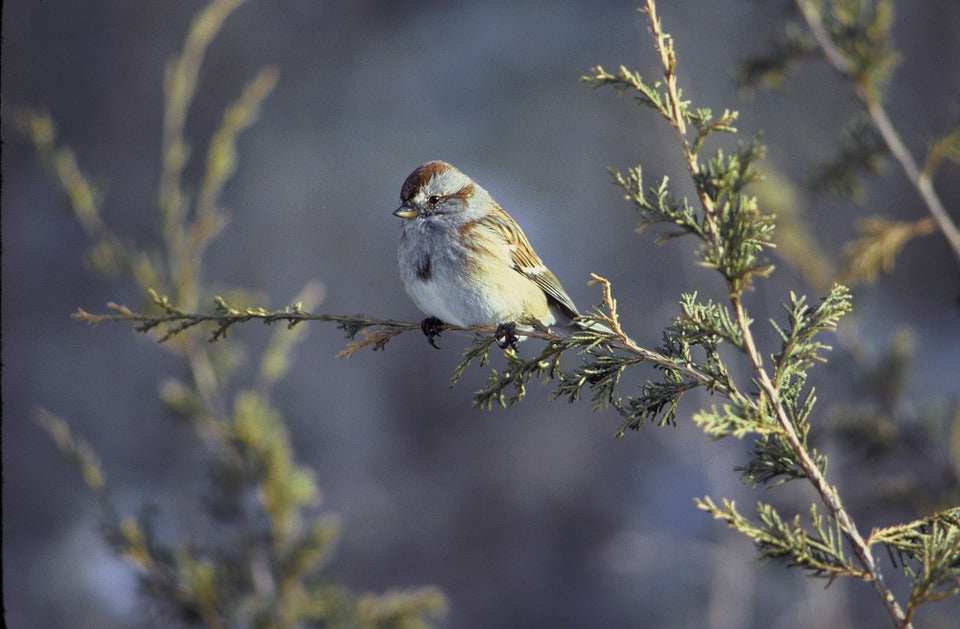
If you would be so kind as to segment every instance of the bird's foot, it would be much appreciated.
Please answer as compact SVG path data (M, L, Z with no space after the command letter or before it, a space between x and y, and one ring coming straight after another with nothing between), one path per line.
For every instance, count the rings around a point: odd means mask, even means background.
M499 347L502 349L510 348L516 350L519 339L516 333L516 324L511 321L506 323L501 323L497 326L494 337Z
M427 317L421 323L421 328L430 345L437 349L441 349L434 340L440 336L441 329L444 324L438 317Z

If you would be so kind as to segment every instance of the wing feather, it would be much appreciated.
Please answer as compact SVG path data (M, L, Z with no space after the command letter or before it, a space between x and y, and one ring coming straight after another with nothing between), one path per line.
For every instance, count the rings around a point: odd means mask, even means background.
M556 277L543 263L532 247L524 232L508 214L498 207L496 212L492 212L479 221L493 231L506 243L514 270L520 273L535 283L556 306L571 318L580 316L575 305Z

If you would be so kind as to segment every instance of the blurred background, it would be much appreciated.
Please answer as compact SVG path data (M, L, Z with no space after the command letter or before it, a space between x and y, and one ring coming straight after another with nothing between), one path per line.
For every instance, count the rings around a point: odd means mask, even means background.
M638 68L647 78L657 75L657 61L636 2L252 2L232 14L210 47L186 128L196 156L201 156L224 108L263 65L277 65L281 78L255 125L241 136L239 170L223 194L231 221L205 256L205 298L236 285L260 292L266 308L283 308L311 280L324 284L322 312L415 320L422 316L401 290L395 268L399 187L412 168L429 159L447 159L480 183L514 216L582 310L601 300L600 292L585 285L592 271L611 279L625 328L644 346L656 346L684 290L722 298L719 278L694 264L693 243L680 240L657 247L652 233L635 234L635 217L605 170L641 164L650 182L668 174L680 192L689 193L673 135L656 115L609 91L593 91L578 80L593 66ZM549 400L549 390L533 385L522 405L487 413L470 409L471 392L487 378L487 368L471 370L455 389L447 383L470 337L445 334L437 352L418 333L398 337L384 351L335 360L345 341L333 325L315 323L275 396L293 435L298 460L317 469L325 509L340 515L344 532L330 574L359 591L436 584L450 597L446 627L875 627L888 623L874 592L864 584L806 579L797 571L752 562L753 546L694 508L693 497L734 498L746 513L758 498L781 501L787 513L806 512L812 494L799 484L763 493L741 484L734 466L745 461L748 442L710 443L688 418L708 397L690 397L673 428L646 427L617 441L617 414ZM147 249L158 247L156 199L164 62L176 53L201 2L11 1L3 3L3 311L3 588L7 627L129 627L150 624L136 595L134 571L111 554L99 537L97 508L74 471L30 418L39 406L62 416L99 452L119 506L130 513L155 504L161 526L188 540L203 483L200 447L188 426L170 419L156 394L165 376L183 376L181 364L150 339L123 325L86 326L69 319L75 308L102 313L108 300L135 305L142 299L128 279L105 280L85 262L90 244L55 185L7 114L13 106L47 107L84 172L104 190L103 216L116 231ZM734 60L756 52L780 29L788 2L674 0L659 7L665 29L675 37L684 94L699 106L739 109L743 141L763 130L769 168L798 181L834 151L840 125L859 108L848 88L820 62L800 66L781 94L762 92L743 102L734 86ZM960 271L940 234L907 245L891 274L854 292L856 332L869 353L879 354L898 330L910 329L916 358L906 388L918 406L960 395ZM915 156L958 120L960 3L950 0L900 4L893 38L903 57L888 95L889 112ZM857 219L877 212L903 221L923 218L925 210L892 163L861 205L796 189L797 203L823 251L836 260ZM865 531L921 514L872 508L870 478L856 474L857 453L826 440L832 474ZM790 265L775 259L779 270L748 299L763 342L774 341L762 322L780 316L790 290L820 296ZM823 414L850 395L842 362L814 370ZM947 208L960 218L960 182L956 165L946 165L935 183ZM956 599L921 611L924 626L956 626ZM267 331L248 323L230 335L255 348ZM192 160L186 180L203 168Z

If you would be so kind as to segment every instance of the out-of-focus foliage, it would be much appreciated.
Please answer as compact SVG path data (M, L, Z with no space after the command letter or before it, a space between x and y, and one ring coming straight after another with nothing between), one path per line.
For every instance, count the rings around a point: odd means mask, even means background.
M881 272L890 272L900 250L912 240L938 232L949 242L960 264L960 232L933 187L933 177L944 160L957 161L960 125L956 125L931 142L922 167L905 145L884 107L884 97L900 58L893 45L891 32L894 21L894 3L890 0L794 0L800 20L788 20L781 36L773 40L764 51L740 62L738 78L741 89L748 93L761 86L781 87L793 65L813 57L823 57L850 82L853 91L864 105L864 111L854 117L840 132L837 155L819 166L808 176L808 183L815 191L825 191L861 204L865 201L864 180L884 171L888 156L893 156L921 198L932 217L911 222L896 221L878 215L858 223L860 236L844 248L845 266L839 271L838 280L849 283L873 283Z
M650 187L639 166L611 174L639 217L639 229L661 227L660 243L682 236L697 241L697 263L716 271L729 300L707 299L692 291L680 296L678 311L655 350L639 346L622 330L610 283L597 277L605 292L599 307L584 317L608 326L564 337L536 327L528 336L548 342L530 358L510 348L474 397L475 407L510 406L523 400L534 377L554 386L554 397L574 402L589 396L593 409L613 408L622 418L619 436L646 423L675 424L686 394L699 388L718 399L691 416L710 438L752 439L747 461L737 468L747 483L773 486L795 479L809 481L824 505L810 504L809 516L784 516L771 504L759 502L754 516L742 514L731 500L698 499L698 506L754 541L760 556L831 580L844 575L873 585L895 624L907 625L921 604L955 595L958 583L957 514L947 490L924 504L933 515L863 536L827 476L827 459L815 446L820 410L807 374L831 349L823 339L854 306L849 290L832 282L836 270L805 225L793 199L782 200L783 212L769 198L789 185L756 189L763 149L758 140L705 154L707 144L736 131L737 112L693 107L678 85L673 39L662 30L650 1L647 9L664 77L653 82L624 67L612 74L597 66L585 80L595 86L610 86L656 112L676 133L696 198L684 198L666 176ZM443 614L444 600L435 588L357 596L324 572L340 529L335 518L319 514L319 490L312 471L295 461L285 423L269 392L291 366L292 352L310 320L337 322L350 341L340 356L350 356L363 348L381 349L397 335L420 328L417 323L367 317L310 313L320 301L319 288L310 288L283 309L236 305L262 302L240 290L208 295L198 272L205 249L225 223L219 196L235 169L237 136L254 121L278 74L268 68L247 85L211 140L195 198L182 178L191 153L182 132L206 46L237 2L213 2L194 24L181 55L168 66L160 195L163 250L146 253L111 234L96 209L101 195L80 172L72 152L57 144L52 120L42 112L24 111L19 120L66 192L77 217L94 242L93 259L99 268L132 274L146 299L139 308L110 304L111 314L76 313L86 322L127 321L164 342L187 365L189 380L167 379L161 394L169 409L188 419L209 449L209 467L216 488L207 507L217 536L174 545L157 538L149 516L120 517L112 504L101 467L91 448L73 437L65 422L43 412L40 418L63 453L75 463L104 506L107 538L139 571L144 592L177 618L212 625L290 626L308 621L333 626L424 626ZM889 44L892 4L881 2L798 3L822 17L827 6L837 8L821 23L869 106L876 108L898 57ZM840 435L876 454L905 441L907 429L895 416L905 361L892 360L877 368L877 387L890 397L875 406L828 410ZM861 237L849 245L844 279L869 280L891 267L896 255L912 238L945 229L932 218L907 223L877 217L861 224ZM838 158L814 177L823 188L853 195L864 186L863 174L878 171L890 137L872 116L852 131ZM773 325L774 341L760 346L744 300L774 271L769 257L776 247L823 296L817 301L791 292ZM741 75L748 85L781 84L790 63L819 54L823 41L796 22L769 56L744 64ZM247 321L282 322L259 360L255 385L227 387L238 367L228 330ZM873 550L885 549L910 581L910 598L902 607L888 587ZM494 340L490 330L475 329L477 336L452 377L455 383L470 365L486 365ZM957 154L956 129L933 143L919 182ZM649 362L656 376L635 387L624 375ZM957 461L960 414L952 414L952 460Z
M171 622L210 627L292 627L313 624L329 627L430 627L445 613L446 600L437 588L396 589L380 594L351 592L326 571L342 530L337 518L320 511L320 493L313 469L296 462L285 421L269 394L290 368L293 351L306 330L291 323L275 331L260 357L253 389L236 386L237 363L223 360L230 352L231 339L212 345L188 323L162 331L158 338L188 367L189 381L168 378L160 394L168 409L191 423L206 449L205 472L211 480L204 504L204 526L181 542L158 537L149 509L134 517L122 515L114 504L100 461L88 443L73 436L66 421L44 410L37 417L63 454L73 462L102 507L103 533L112 550L135 567L144 601ZM54 123L46 112L24 109L17 112L18 122L66 194L75 216L93 241L93 259L97 269L131 275L161 318L181 311L174 303L196 308L201 292L201 255L227 220L219 196L237 166L237 143L240 133L256 121L260 106L276 84L277 71L267 68L251 81L237 100L225 110L220 127L211 139L195 200L184 191L183 173L191 154L184 134L187 110L196 93L204 53L228 16L243 0L214 0L194 18L182 52L167 67L163 154L159 201L163 250L146 254L113 233L99 212L100 195L77 165L73 151L57 144ZM321 287L311 283L284 312L295 315L320 303ZM220 297L217 303L224 313L240 313ZM242 309L252 319L264 310ZM142 331L156 330L158 324L144 323ZM226 337L226 324L214 336ZM118 313L133 312L117 305Z

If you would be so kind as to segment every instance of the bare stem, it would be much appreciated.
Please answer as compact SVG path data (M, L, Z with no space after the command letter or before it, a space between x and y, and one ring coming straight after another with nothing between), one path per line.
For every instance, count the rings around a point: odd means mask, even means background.
M167 327L158 340L165 341L188 329L204 323L210 323L216 326L211 340L217 340L233 325L256 319L268 324L282 321L292 326L304 321L322 321L338 323L344 329L358 331L373 327L382 331L378 334L372 334L351 343L339 356L348 357L360 349L369 346L375 346L378 340L387 339L421 328L421 323L389 319L380 319L357 315L313 314L299 310L285 310L270 312L259 309L238 310L232 309L214 313L189 313L171 309L167 313L155 316L139 313L121 305L107 304L114 312L110 314L91 314L81 309L74 313L74 318L94 325L110 321L122 321L138 323L137 330L146 332L162 326ZM603 341L609 347L637 357L656 366L678 372L698 384L728 397L734 394L724 383L690 365L680 364L658 352L638 346L624 334L613 333ZM569 341L570 337L547 330L523 330L522 336L552 342ZM440 329L446 331L462 331L493 335L497 331L495 327L463 327L445 324Z
M960 263L960 232L948 213L935 190L929 173L920 169L909 150L903 142L881 103L854 77L850 63L834 43L826 29L819 14L809 0L796 0L796 4L810 30L831 66L852 81L855 93L867 109L868 114L881 135L888 149L899 163L911 185L915 188L949 244L956 258Z

